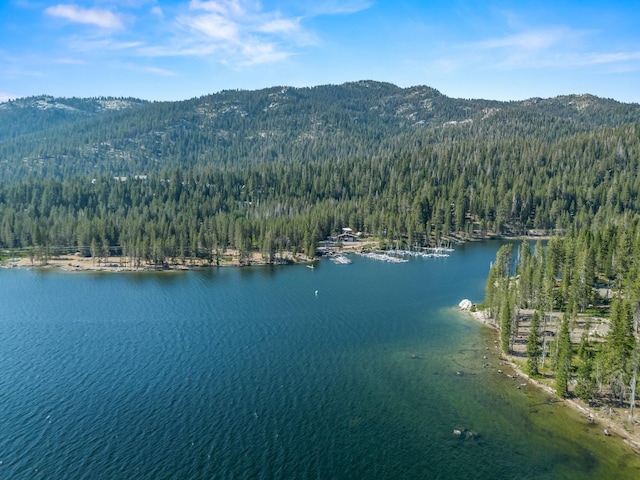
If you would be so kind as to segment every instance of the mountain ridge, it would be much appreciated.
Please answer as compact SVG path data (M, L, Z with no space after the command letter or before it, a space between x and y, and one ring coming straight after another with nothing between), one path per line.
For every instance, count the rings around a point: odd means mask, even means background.
M640 121L640 105L624 103L587 94L565 95L546 99L536 98L514 101L451 98L428 86L399 87L390 83L363 80L341 84L300 87L276 86L257 90L228 90L174 102L153 102L125 97L59 98L45 95L18 99L0 104L0 179L10 181L30 174L61 177L80 174L105 173L122 175L153 171L166 167L190 167L207 165L234 166L276 161L330 161L348 156L365 157L394 151L393 145L410 143L423 144L471 139L490 141L501 138L560 138L606 128L615 128Z

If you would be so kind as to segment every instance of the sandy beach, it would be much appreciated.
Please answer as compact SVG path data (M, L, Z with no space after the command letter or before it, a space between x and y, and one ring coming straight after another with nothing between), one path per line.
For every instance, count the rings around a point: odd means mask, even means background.
M54 269L72 272L92 271L111 272L171 271L181 271L202 268L235 266L233 267L304 263L310 263L316 261L318 257L309 257L301 253L283 252L278 252L271 263L267 262L261 252L252 252L241 259L239 252L234 249L226 249L220 255L218 262L195 258L176 259L168 260L160 265L142 260L136 264L128 257L113 256L109 257L86 257L80 254L69 254L50 257L43 261L36 258L24 257L9 258L0 262L0 268L35 268ZM365 249L374 249L379 247L379 241L355 241L343 243L339 246L332 245L323 249L324 253L352 253L359 252Z
M95 258L78 255L62 255L49 258L45 261L27 258L10 258L0 262L0 266L6 268L33 268L52 269L70 272L131 272L154 271L181 271L199 268L235 266L262 265L267 264L260 253L254 252L241 264L239 253L234 250L228 250L223 253L218 264L199 259L187 259L183 262L179 261L167 262L161 265L157 265L142 261L137 265L127 257L107 257ZM284 253L277 257L276 263L305 263L314 260L302 255L293 255L289 253Z

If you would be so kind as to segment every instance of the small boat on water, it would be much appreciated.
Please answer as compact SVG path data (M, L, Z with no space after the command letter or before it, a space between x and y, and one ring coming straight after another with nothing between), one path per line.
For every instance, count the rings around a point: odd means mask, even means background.
M315 266L311 264L307 264L307 266L306 264L307 268L314 269L315 267Z

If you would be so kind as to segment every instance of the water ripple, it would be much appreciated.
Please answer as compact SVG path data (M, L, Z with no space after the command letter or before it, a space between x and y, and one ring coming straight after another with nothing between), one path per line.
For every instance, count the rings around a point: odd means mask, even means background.
M488 341L491 334L447 311L463 297L481 298L487 267L497 248L478 245L458 251L445 262L433 263L421 259L394 266L358 258L348 267L322 261L317 268L222 269L171 275L71 275L17 271L0 272L0 291L6 300L0 306L0 478L160 479L165 478L354 478L511 478L523 473L530 478L550 478L573 471L576 478L584 478L587 466L596 478L636 478L638 462L621 447L604 446L574 425L565 412L549 406L554 415L531 415L529 405L538 393L517 391L477 366L483 353L477 342ZM450 433L458 424L482 432L477 441L462 442ZM585 450L598 455L597 461L586 462ZM470 373L462 379L454 374L461 368Z

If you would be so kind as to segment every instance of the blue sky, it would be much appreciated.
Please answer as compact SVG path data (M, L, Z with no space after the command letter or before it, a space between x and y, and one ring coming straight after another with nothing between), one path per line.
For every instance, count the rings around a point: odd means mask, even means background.
M129 96L153 100L181 100L229 89L256 89L274 86L309 86L363 80L387 81L400 86L428 85L451 97L514 100L574 93L589 93L622 101L640 103L640 5L636 1L548 1L313 0L60 0L1 0L0 5L0 100L42 94L71 97Z

